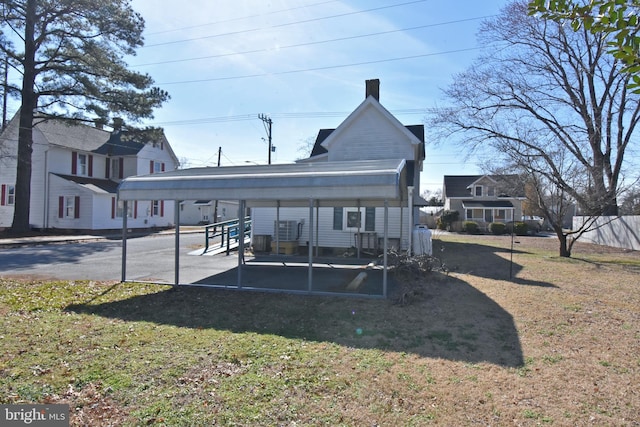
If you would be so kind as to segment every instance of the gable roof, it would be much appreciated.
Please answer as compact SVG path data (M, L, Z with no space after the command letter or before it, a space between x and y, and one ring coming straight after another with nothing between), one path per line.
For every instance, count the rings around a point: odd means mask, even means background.
M421 146L420 156L423 160L425 156L425 152L424 125L410 125L406 126L402 124L372 96L368 96L336 129L320 129L316 138L310 157L326 154L328 151L326 147L331 143L333 139L338 138L340 133L356 120L361 113L368 108L373 108L380 112L389 122L403 133L413 144Z
M78 176L64 175L55 173L53 174L61 178L79 185L95 193L103 193L116 194L118 187L118 183L107 179L101 179Z
M520 184L519 175L509 175L444 175L443 197L448 198L469 198L473 197L470 188L480 180L484 178L487 178L495 182L497 187L499 187L501 191L508 195L500 197L525 197L524 190Z
M53 119L38 123L34 126L34 130L41 133L44 138L52 145L56 146L69 148L77 150L90 152L96 149L106 142L109 138L110 132L88 125L77 123L76 124L60 120Z

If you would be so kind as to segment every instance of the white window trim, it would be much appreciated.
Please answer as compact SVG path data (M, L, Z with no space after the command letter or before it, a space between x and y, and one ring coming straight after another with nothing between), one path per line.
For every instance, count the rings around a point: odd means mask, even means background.
M78 153L77 158L77 175L82 176L87 176L88 174L88 157L86 154Z

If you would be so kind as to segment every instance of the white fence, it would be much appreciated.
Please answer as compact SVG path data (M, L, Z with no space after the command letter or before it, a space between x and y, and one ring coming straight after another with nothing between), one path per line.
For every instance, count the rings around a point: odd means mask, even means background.
M611 217L599 217L592 227L592 230L585 233L580 237L579 241L584 242L636 250L640 250L640 216L633 216ZM573 221L573 230L578 229L584 222L589 220L589 217L581 216L574 216Z

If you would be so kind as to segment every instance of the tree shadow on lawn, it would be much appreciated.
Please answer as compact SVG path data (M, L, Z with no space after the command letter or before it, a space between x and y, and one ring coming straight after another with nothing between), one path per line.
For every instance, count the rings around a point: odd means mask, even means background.
M201 330L212 329L240 333L266 334L318 342L330 342L347 347L411 353L430 358L440 358L471 363L485 362L508 367L523 366L523 355L517 331L512 316L483 293L461 280L438 273L431 273L423 293L404 306L395 305L389 300L330 297L236 291L196 287L180 287L109 302L99 302L106 294L86 303L67 307L68 311L130 321L152 323Z
M511 255L518 255L528 253L517 249L517 240L512 253L509 240L504 241L510 246L502 248L494 246L472 243L446 242L438 240L433 241L434 256L438 257L449 271L459 273L467 274L483 278L509 281L515 284L531 286L550 287L557 287L550 283L517 277L518 273L522 271L523 267L515 261L511 263Z

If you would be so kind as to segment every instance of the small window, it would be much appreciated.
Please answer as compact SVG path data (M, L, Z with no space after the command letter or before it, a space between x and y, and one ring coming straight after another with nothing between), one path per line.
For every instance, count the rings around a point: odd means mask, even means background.
M376 211L374 207L367 207L365 211L365 231L375 231L375 213Z
M111 160L111 176L115 179L119 178L121 177L120 164L121 160L118 158L114 158L112 159Z
M11 185L3 184L1 187L0 201L0 205L5 206L5 205L9 206L13 206L15 203L15 186Z
M124 201L120 200L117 202L116 217L121 218L122 218L124 211ZM133 203L128 203L127 206L127 215L128 219L133 217L133 213L132 208Z
M85 154L78 154L78 175L86 176L87 174L87 155Z
M475 186L474 192L475 196L480 197L481 197L483 193L482 192L483 187L481 186Z
M160 205L159 201L155 200L156 201L152 201L152 216L158 216L160 213Z
M154 162L154 169L153 173L159 173L164 171L164 163L158 162Z

